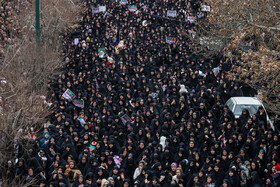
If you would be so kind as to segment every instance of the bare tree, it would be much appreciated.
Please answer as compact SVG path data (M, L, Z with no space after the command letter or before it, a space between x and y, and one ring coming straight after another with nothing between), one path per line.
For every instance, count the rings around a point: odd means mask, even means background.
M1 82L0 91L0 169L4 171L3 176L6 177L5 173L5 169L8 160L14 161L17 155L18 145L27 150L30 141L36 139L36 132L42 127L45 117L49 114L48 107L45 102L47 90L48 80L49 76L54 75L59 72L62 60L59 51L59 47L61 43L61 36L64 31L78 21L81 8L77 0L41 0L41 43L40 47L36 44L34 23L35 19L34 2L26 0L14 5L13 12L16 22L13 27L17 28L13 39L10 39L6 46L3 61L0 65L0 69L1 75L0 80ZM25 9L19 6L23 3L25 4Z
M207 2L211 7L211 11L208 15L209 22L205 23L200 29L200 36L207 37L222 42L223 46L223 52L226 57L238 61L239 65L233 66L231 77L231 79L239 81L250 86L262 94L264 103L269 110L278 113L280 112L280 104L279 100L280 96L279 91L279 85L280 77L279 73L280 67L279 62L280 42L279 38L280 34L279 30L280 30L279 18L280 14L280 1L262 0L211 0Z

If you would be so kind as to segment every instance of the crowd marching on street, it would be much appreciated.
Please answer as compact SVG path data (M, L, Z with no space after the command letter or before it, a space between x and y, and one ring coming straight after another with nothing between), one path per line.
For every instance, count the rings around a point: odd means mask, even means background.
M50 78L48 83L49 93L46 100L51 104L50 109L51 113L42 126L40 137L36 139L28 151L19 149L16 161L10 159L1 175L10 185L15 180L26 183L33 182L30 186L69 187L199 187L243 187L280 186L280 139L278 133L268 126L265 110L261 106L256 114L251 115L248 110L243 110L238 120L225 104L229 97L255 95L253 90L235 81L229 75L232 65L239 65L236 59L227 59L223 55L207 57L208 47L203 48L194 43L197 27L207 20L210 9L205 0L82 0L87 9L78 27L71 31L64 31L60 51L64 57L62 73L58 76Z

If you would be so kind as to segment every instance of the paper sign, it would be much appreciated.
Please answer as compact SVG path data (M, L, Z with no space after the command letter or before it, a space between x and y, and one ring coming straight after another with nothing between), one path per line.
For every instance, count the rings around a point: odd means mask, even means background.
M167 15L169 17L176 17L177 13L176 10L172 11L173 10L168 10Z
M45 123L44 124L44 128L48 128L51 124Z
M78 45L79 41L79 39L77 38L74 39L74 44L77 45Z
M158 97L158 93L154 93L154 91L151 95L153 99L157 98Z
M70 101L74 98L75 98L75 94L69 89L67 89L63 94L62 96L66 99Z
M99 58L105 58L106 56L106 49L104 48L99 48L98 50Z
M170 43L168 44L172 43L176 43L176 38L174 37L166 37L166 43Z
M209 12L210 12L210 6L204 5L202 7L202 11Z
M215 68L213 68L214 77L215 76L216 78L219 72L219 66Z
M99 8L95 7L92 8L92 13L99 13Z
M131 118L127 115L126 114L122 116L121 115L121 119L124 125L126 125L127 122L132 122Z
M126 0L121 0L120 4L123 5L125 5L129 2Z
M82 108L84 107L84 101L81 99L75 99L75 97L72 101L75 106Z
M99 6L99 12L105 12L106 10L106 6Z
M128 7L129 11L134 12L138 9L137 8L136 5L131 5Z
M187 20L192 23L193 22L195 21L195 18L192 16L188 16Z

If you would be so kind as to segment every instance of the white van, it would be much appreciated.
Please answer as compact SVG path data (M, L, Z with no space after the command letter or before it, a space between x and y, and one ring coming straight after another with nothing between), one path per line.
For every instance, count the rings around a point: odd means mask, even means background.
M235 116L235 118L239 118L239 117L241 114L243 109L247 109L249 112L251 116L257 113L259 107L262 106L264 108L266 115L267 113L265 108L261 101L255 97L232 97L225 103L234 114ZM267 114L266 116L267 116L267 125L272 127L273 131L274 129L274 128L273 124L269 118Z

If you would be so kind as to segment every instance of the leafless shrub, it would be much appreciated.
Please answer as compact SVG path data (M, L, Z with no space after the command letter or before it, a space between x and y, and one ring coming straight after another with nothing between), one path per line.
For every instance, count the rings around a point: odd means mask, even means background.
M35 14L34 1L30 1L24 0L14 5L14 16L17 21L14 26L19 32L15 33L12 43L7 44L4 53L4 57L0 64L0 82L1 80L0 92L0 170L4 169L8 160L13 160L16 156L17 148L20 143L23 148L27 148L29 140L31 140L31 134L35 133L33 137L36 138L36 133L42 126L45 117L49 114L48 107L44 104L45 96L47 91L48 77L57 73L59 69L62 60L58 50L61 41L60 37L64 30L71 26L78 21L81 10L78 1L74 0L41 0L41 44L39 48L36 43L35 36ZM24 2L25 8L18 8Z

